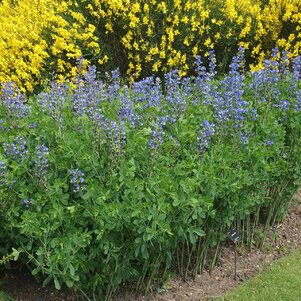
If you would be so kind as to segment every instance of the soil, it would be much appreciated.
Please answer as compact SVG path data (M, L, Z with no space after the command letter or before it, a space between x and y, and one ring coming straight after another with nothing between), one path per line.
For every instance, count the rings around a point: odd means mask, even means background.
M256 249L248 250L240 248L237 249L237 277L235 281L234 277L234 246L230 244L223 248L218 264L211 272L206 271L193 280L185 282L179 278L175 278L161 288L157 292L146 295L137 295L125 290L113 299L113 301L202 301L211 300L233 289L247 279L257 274L265 267L278 258L288 254L295 249L301 247L301 189L296 196L297 201L293 202L287 217L281 224L277 225L276 238L272 229L268 235L265 246L262 250ZM16 301L75 301L76 297L71 292L66 289L58 291L52 286L45 288L41 288L35 279L27 272L23 270L16 269L3 272L0 275L0 280L1 288L6 292L12 295Z

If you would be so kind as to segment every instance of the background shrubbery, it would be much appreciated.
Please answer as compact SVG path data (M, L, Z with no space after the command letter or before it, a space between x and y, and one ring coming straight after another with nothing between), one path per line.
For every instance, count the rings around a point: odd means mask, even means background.
M153 74L163 76L164 73L177 69L180 76L193 72L193 63L197 54L208 55L208 51L214 49L221 72L225 70L239 46L246 48L246 58L252 69L261 68L264 58L274 46L289 52L289 56L295 57L300 54L301 16L301 5L299 0L271 0L267 1L251 0L201 1L193 0L183 1L179 0L165 1L96 0L88 1L55 1L25 0L13 1L5 0L0 3L0 82L14 81L24 90L31 91L56 73L60 80L76 76L76 59L83 57L102 71L111 70L120 67L122 74L128 74L131 79L144 77Z
M286 212L290 197L300 183L301 170L300 166L301 128L300 58L295 59L292 72L289 72L286 58L279 59L276 51L272 61L264 61L265 69L251 74L243 74L243 49L232 61L229 75L220 80L215 79L215 59L211 52L210 69L206 71L199 56L196 63L196 77L180 79L178 71L167 73L162 84L159 78L149 77L128 87L122 85L117 72L113 72L106 82L96 80L95 68L91 67L85 75L77 78L73 85L54 82L38 95L27 99L10 84L4 85L0 105L0 194L1 256L15 248L14 255L20 254L20 259L28 264L34 274L46 283L53 280L57 288L64 284L97 299L108 297L123 283L134 283L141 287L148 286L171 269L176 269L185 277L199 272L209 262L215 261L230 226L241 227L243 242L253 245L257 226L262 221L267 227L279 220Z

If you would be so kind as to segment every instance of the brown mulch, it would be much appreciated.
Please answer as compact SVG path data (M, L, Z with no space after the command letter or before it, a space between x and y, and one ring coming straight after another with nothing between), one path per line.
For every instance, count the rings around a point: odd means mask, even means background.
M114 301L201 301L210 300L223 294L233 289L245 280L259 273L265 267L275 260L282 256L286 255L295 249L301 247L301 190L299 190L299 196L298 201L293 202L287 217L281 224L277 226L276 240L274 240L273 230L268 236L266 244L263 250L255 249L249 250L238 248L237 261L237 280L234 279L234 247L230 244L223 249L218 265L210 272L206 271L193 280L185 282L177 277L164 285L166 291L159 293L150 294L146 296L133 294L129 291L124 291L114 298ZM51 286L42 289L32 276L26 271L16 269L4 272L0 270L0 280L1 288L6 292L12 295L16 301L74 301L77 299L69 290L57 291Z

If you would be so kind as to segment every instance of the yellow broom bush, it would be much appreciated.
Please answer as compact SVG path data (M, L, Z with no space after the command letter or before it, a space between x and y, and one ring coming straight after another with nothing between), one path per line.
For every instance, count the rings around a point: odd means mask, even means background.
M290 57L299 55L301 50L301 2L297 0L179 0L119 0L53 1L25 0L13 1L4 0L0 5L0 82L14 81L25 90L32 91L35 86L42 83L45 78L49 78L49 74L56 73L61 81L76 74L76 58L85 57L87 63L97 63L99 69L106 70L119 66L123 72L129 76L131 80L154 73L159 75L173 69L178 69L181 76L189 73L193 68L194 59L197 54L208 55L209 49L214 49L221 68L227 65L239 46L246 48L247 59L251 69L261 68L263 60L273 47L288 51Z
M105 28L105 34L110 35L117 31L119 38L126 53L128 75L133 76L145 75L151 73L165 72L177 68L180 74L185 75L191 68L196 54L208 55L208 50L215 49L220 61L224 60L224 66L228 65L229 61L240 46L246 48L252 68L260 68L264 58L274 46L287 51L293 56L300 54L301 44L301 2L297 0L219 0L215 1L201 0L171 0L167 1L157 0L146 1L118 0L111 1L107 0L93 0L86 4L92 16L103 23ZM103 28L98 28L103 35ZM120 24L122 24L122 32L120 32Z
M32 91L37 84L41 84L45 79L55 71L61 80L69 76L74 75L76 71L75 60L86 54L98 55L99 49L99 44L95 34L95 26L89 24L81 13L71 10L72 2L63 2L48 0L27 0L13 1L3 0L0 5L0 82L14 81L23 91Z

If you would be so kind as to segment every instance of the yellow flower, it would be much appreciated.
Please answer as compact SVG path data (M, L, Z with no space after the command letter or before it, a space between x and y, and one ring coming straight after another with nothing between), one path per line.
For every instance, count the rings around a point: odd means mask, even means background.
M205 40L204 44L207 48L211 43L211 38L209 37Z
M158 5L158 10L162 12L164 14L168 13L167 12L167 7L165 2L163 1L161 1Z
M152 67L152 71L154 72L158 72L159 70L160 65L161 67L161 63L162 62L158 61L154 63Z
M161 58L165 58L166 56L166 55L164 50L161 50L159 54L160 59Z

